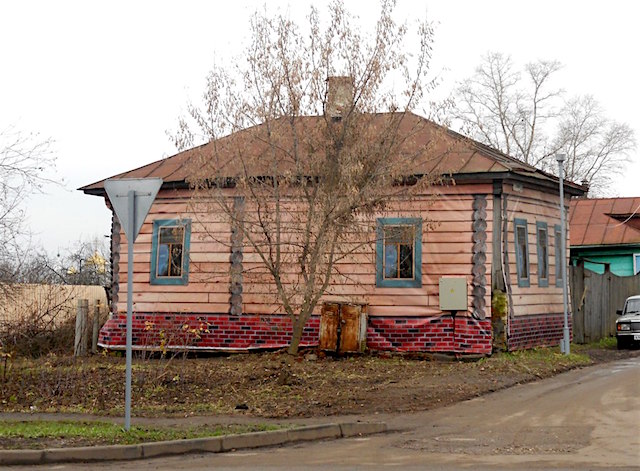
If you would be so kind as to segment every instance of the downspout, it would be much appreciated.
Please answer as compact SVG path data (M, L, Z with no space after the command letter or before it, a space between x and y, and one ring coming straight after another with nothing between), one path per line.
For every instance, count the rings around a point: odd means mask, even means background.
M508 313L506 331L507 339L507 350L509 350L509 343L511 336L511 327L513 316L513 306L512 289L510 281L509 261L508 252L508 195L504 193L502 195L502 221L503 245L502 256L503 280L507 295L508 301Z
M491 271L491 314L492 336L492 349L507 349L508 345L507 343L509 323L508 316L508 302L506 290L506 279L504 271L503 224L503 180L496 177L493 182L493 191L492 248Z

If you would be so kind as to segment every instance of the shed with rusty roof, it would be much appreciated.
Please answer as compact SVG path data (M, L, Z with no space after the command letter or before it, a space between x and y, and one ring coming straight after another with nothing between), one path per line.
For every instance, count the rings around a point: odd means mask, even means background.
M570 243L571 261L574 264L581 260L585 267L594 272L602 274L606 269L619 276L630 276L640 273L640 197L576 199L571 202L570 219L570 226L571 232Z

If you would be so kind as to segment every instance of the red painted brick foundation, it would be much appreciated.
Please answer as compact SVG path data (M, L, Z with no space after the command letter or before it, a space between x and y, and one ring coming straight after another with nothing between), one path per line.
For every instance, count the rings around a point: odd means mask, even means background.
M521 316L515 316L510 319L510 334L508 340L508 348L510 351L519 350L542 346L554 346L559 345L563 335L564 318L563 313L556 313L552 314L548 314ZM572 338L572 328L571 315L568 320L571 338Z
M292 329L290 319L285 316L260 316L248 315L234 316L226 314L189 315L136 313L133 317L132 332L132 344L135 349L163 349L244 350L262 348L279 348L286 347L290 341ZM124 348L126 341L126 314L120 314L108 320L100 331L99 345L106 348ZM301 346L314 346L318 344L319 332L319 318L314 316L308 322L304 329Z
M233 316L225 314L190 315L135 313L133 321L133 349L163 349L242 350L287 347L291 336L291 324L287 316L261 316L249 315ZM451 352L475 354L491 354L491 329L490 320L479 321L469 317L458 316L454 325L450 315L432 318L369 317L367 331L367 347L372 350L411 352ZM108 320L100 332L99 345L106 348L119 349L125 348L126 332L126 315L121 314ZM319 317L313 316L305 326L301 346L317 346L319 337Z
M372 350L383 350L407 352L450 352L474 354L491 354L492 342L491 323L489 319L477 320L471 317L459 316L455 318L455 330L453 318L447 315L442 317L425 318L370 317L367 332L367 347Z

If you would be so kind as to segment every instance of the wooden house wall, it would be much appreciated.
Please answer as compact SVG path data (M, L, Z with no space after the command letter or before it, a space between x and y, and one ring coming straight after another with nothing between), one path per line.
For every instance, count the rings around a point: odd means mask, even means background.
M190 193L186 190L163 190L159 194L148 215L134 246L134 272L133 277L134 311L154 313L229 313L230 225L217 214L192 213L188 206ZM472 306L471 292L472 288L473 208L474 194L487 195L486 202L486 278L485 315L490 316L491 296L491 272L492 208L491 185L460 185L439 188L441 194L432 204L428 195L398 204L380 217L424 217L422 243L422 288L376 288L375 283L375 245L338 264L338 272L349 273L348 277L338 277L330 287L324 299L368 303L370 316L437 316L442 314L439 308L439 279L444 276L466 277L468 282L468 306ZM192 222L191 231L189 285L149 285L153 220L175 218L190 218ZM259 314L284 313L273 295L274 289L267 276L258 281L254 276L245 276L243 296L243 314ZM120 294L117 305L118 312L126 312L127 251L125 234L121 233L119 269ZM259 269L260 258L245 243L243 263L244 269ZM206 233L213 233L214 241Z
M559 195L525 187L520 191L515 191L512 185L505 185L504 193L507 197L507 212L508 232L507 237L508 249L509 271L512 294L513 316L522 316L540 314L555 314L563 312L562 286L556 286L556 266L559 262L556 258L555 226L560 224ZM514 222L515 218L527 220L527 226L529 261L529 287L518 286ZM547 223L548 239L548 287L539 286L538 277L539 272L536 222L543 222ZM565 255L568 259L569 252L568 243L568 226L567 229L567 249ZM569 199L565 199L565 205L569 206Z

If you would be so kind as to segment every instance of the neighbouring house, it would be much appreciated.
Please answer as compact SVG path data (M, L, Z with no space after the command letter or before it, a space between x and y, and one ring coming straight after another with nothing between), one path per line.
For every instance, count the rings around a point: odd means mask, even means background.
M415 114L403 116L398 133L414 133L405 151L438 133L447 152L421 167L407 170L408 175L444 174L447 182L412 198L411 202L397 201L375 221L374 245L358 260L343 260L341 269L358 278L359 283L335 283L328 288L323 300L366 304L366 346L371 350L489 354L494 347L515 349L558 344L562 336L563 311L562 286L558 261L562 255L558 230L560 222L558 178L444 128ZM134 245L134 289L133 348L181 348L197 350L246 350L287 346L291 335L291 322L279 305L264 295L268 281L254 282L237 275L248 266L260 262L253 251L234 236L230 223L220 219L220 214L200 214L189 204L193 193L188 182L190 162L206 156L214 147L223 148L226 137L110 178L159 177L164 181ZM99 344L107 349L122 349L125 345L126 305L126 238L114 213L112 221L112 273L113 279L111 317L101 330ZM440 309L440 283L451 278L465 279L467 309L457 312ZM264 124L242 130L243 152L260 152ZM305 327L301 346L318 346L321 302ZM84 193L105 198L107 206L111 207L104 189L104 180L80 188ZM306 133L325 123L324 116L310 116L299 120ZM584 187L566 182L565 208L572 197L584 195ZM389 267L389 260L397 260L400 252L405 262ZM392 114L379 114L377 120L391 119Z
M619 276L630 276L640 273L640 197L628 197L626 198L613 198L575 199L571 201L570 216L570 251L571 263L575 265L578 261L582 261L585 268L602 275L607 268L610 272Z

